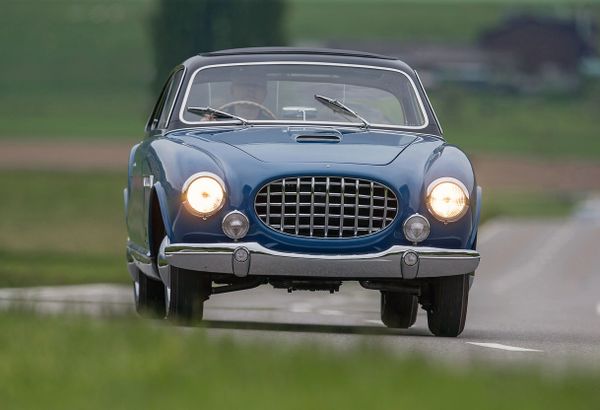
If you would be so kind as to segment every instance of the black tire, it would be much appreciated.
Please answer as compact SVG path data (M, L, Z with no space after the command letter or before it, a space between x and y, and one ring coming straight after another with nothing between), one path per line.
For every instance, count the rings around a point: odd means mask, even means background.
M169 282L166 292L171 292L165 299L168 299L167 318L176 322L183 324L190 324L200 322L203 317L203 303L210 297L212 283L209 277L202 273L197 272L174 267L170 267Z
M435 336L448 337L455 337L461 334L464 329L466 318L468 302L469 286L469 274L439 278L435 279L430 285L431 295L431 304L428 308L428 326L430 330Z
M138 314L145 317L164 318L166 313L165 300L165 288L162 282L148 277L145 274L138 270L138 280L133 283L134 289L134 293L135 307Z
M396 292L382 291L381 294L381 320L387 327L392 328L408 329L415 323L418 309L418 299L416 295L406 294Z

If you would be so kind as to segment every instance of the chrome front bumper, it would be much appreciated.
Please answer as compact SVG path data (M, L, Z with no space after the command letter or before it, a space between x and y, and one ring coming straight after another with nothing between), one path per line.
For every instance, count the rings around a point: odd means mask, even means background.
M480 257L478 251L412 246L394 246L383 252L368 254L342 255L325 255L293 253L274 251L253 242L241 243L196 244L188 243L173 244L165 243L161 250L161 262L181 268L204 272L231 274L241 277L250 276L281 276L320 277L354 279L389 278L413 279L417 278L449 276L474 272L479 263ZM411 255L413 260L418 259L414 265L409 265L411 257L406 257L409 252L416 254L418 258Z

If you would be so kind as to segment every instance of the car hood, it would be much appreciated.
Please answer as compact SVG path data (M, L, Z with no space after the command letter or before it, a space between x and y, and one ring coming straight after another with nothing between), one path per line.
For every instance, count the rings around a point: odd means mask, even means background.
M237 149L258 160L267 163L330 163L372 165L385 165L390 163L409 145L417 138L414 134L393 131L375 130L291 127L250 127L246 128L192 131L185 134L186 143L203 149L202 145L212 142L226 144Z

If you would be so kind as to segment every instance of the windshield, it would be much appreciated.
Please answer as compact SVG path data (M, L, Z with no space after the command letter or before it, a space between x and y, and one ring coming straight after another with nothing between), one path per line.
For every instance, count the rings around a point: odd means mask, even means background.
M182 122L190 124L207 124L239 122L233 116L239 117L251 123L283 122L290 123L323 123L364 125L361 117L373 126L393 126L411 128L424 128L427 124L427 118L420 98L411 79L403 72L393 69L327 64L305 63L265 63L218 66L200 69L194 74L186 92L180 115ZM315 99L316 95L322 95L339 102L360 116L359 118ZM234 116L217 115L217 110Z

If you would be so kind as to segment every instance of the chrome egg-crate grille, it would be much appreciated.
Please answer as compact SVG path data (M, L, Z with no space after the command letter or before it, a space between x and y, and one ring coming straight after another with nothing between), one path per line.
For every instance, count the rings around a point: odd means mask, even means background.
M284 233L303 237L324 238L353 238L376 233L392 223L398 213L398 200L391 189L377 182L365 179L331 176L304 176L300 177L290 177L270 182L261 188L255 199L255 210L261 221L271 228Z

